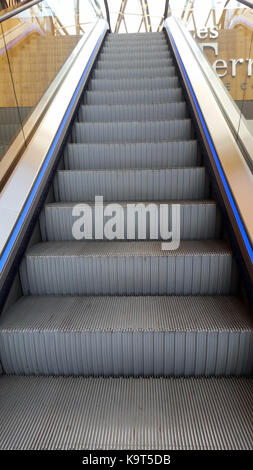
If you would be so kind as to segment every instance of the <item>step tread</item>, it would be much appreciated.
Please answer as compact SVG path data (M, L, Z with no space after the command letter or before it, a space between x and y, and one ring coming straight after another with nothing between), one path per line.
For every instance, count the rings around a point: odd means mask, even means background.
M87 90L86 94L85 94L83 99L85 104L127 104L131 103L152 104L168 102L180 102L184 101L183 93L181 88L170 88L172 89L152 90L147 90L119 91L113 92L115 91L100 92L102 91L93 91Z
M62 297L54 296L31 296L22 298L16 302L0 320L0 333L7 331L43 330L52 331L62 331L66 332L73 331L107 332L134 331L223 331L253 331L253 317L239 298L232 296L168 296L128 297L66 296Z
M219 238L221 234L221 217L215 201L184 201L175 201L180 205L180 234L181 240L194 240ZM64 203L66 202L57 203L57 202L46 204L45 205L40 218L40 224L43 241L48 240L74 240L75 238L72 232L73 223L77 219L73 215L73 210L76 205L86 205L86 201L81 201L80 203L76 202ZM161 214L160 216L161 205L168 204L168 220L171 220L172 205L176 202L171 201L154 201L150 202L146 201L141 202L137 201L133 202L138 210L143 207L147 209L151 208L155 205L157 206L158 220L158 226L161 221ZM128 202L124 201L110 202L106 203L116 208L123 207L123 230L125 239L127 239L127 214ZM151 239L149 223L146 223L146 217L140 224L147 240ZM93 219L91 224L92 232L92 238L95 239L95 202L93 201L88 205L92 209ZM135 225L134 232L134 239L138 240L138 232L139 228ZM159 229L155 239L162 240ZM104 216L104 222L108 219ZM107 236L103 236L105 241Z
M204 172L206 167L200 166L195 166L193 167L168 168L132 168L124 168L116 169L118 168L106 169L100 168L96 169L78 170L73 169L69 170L57 170L57 174L61 174L66 175L75 173L80 176L83 174L90 173L100 174L98 173L110 173L114 174L131 172L134 173L142 173L150 172L148 173L163 172L163 173L166 171L175 173L186 170L188 171L199 172L197 171Z
M135 148L139 146L146 146L147 150L150 146L154 146L157 148L169 145L181 146L185 146L192 145L197 146L198 144L197 140L194 139L178 140L169 139L161 142L160 141L148 142L143 141L137 142L130 142L127 144L127 148ZM95 143L94 142L84 143L72 142L67 144L69 148L70 147L78 149L87 148L107 147L109 148L113 147L120 148L126 148L125 144L121 142L104 142L106 143L101 142Z
M26 377L5 376L0 379L1 401L0 407L1 435L1 449L55 449L159 449L170 450L197 449L201 450L222 449L239 450L252 448L253 396L253 380L245 378L170 378L166 379L156 378L134 378ZM20 432L28 421L26 432Z
M133 90L154 89L158 89L179 88L179 82L178 77L159 77L154 79L149 77L147 78L132 78L130 82L128 78L124 79L111 79L109 83L102 78L92 78L89 84L89 89L93 91L105 91L103 92L112 91L124 90L128 89Z
M59 258L76 257L80 258L97 257L150 257L154 256L164 257L193 256L232 256L232 253L228 245L222 240L208 240L206 241L182 241L178 249L171 251L165 251L161 249L161 243L152 241L148 242L138 241L140 242L122 241L118 242L88 241L70 241L66 242L62 241L40 243L32 246L26 253L26 258L37 258L46 257Z
M206 200L192 200L177 200L176 202L173 200L152 201L153 204L166 204L171 205L176 203L182 205L187 206L191 205L195 206L204 205L218 206L215 200L208 199ZM54 202L46 203L44 207L48 209L58 208L61 209L68 209L73 207L77 204L87 203L85 201L81 202ZM128 203L128 201L107 201L106 204L118 204L125 207ZM131 201L131 204L140 204L149 205L152 203L149 201ZM88 203L91 206L95 205L94 201Z
M172 141L154 142L139 142L137 143L129 142L127 146L123 143L69 143L66 147L64 153L65 169L78 169L82 170L96 168L104 169L127 168L147 168L190 167L200 164L200 154L198 154L198 145L196 140L182 141Z
M76 122L72 129L72 136L73 140L81 142L118 142L122 141L124 142L145 140L147 142L168 140L166 139L171 138L178 140L190 139L192 136L192 121L188 118L181 119L177 119L149 121L128 121L106 122Z
M148 201L169 199L173 200L186 199L203 199L209 196L209 184L205 167L194 167L176 168L144 169L124 168L120 169L70 170L58 170L54 182L55 196L57 200L67 201L94 200L95 195L103 195L105 200L126 200L131 201L139 199Z

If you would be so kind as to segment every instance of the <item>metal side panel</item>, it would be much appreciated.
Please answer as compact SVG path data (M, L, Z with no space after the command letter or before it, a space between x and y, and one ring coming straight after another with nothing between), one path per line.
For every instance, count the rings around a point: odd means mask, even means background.
M158 169L153 170L149 169L97 170L78 171L74 170L64 171L58 171L54 180L54 187L57 200L71 202L95 201L95 196L103 195L105 201L130 201L175 200L191 199L194 200L204 198L209 195L209 183L206 171L204 167L196 167L192 168Z
M128 143L127 147L124 143L108 144L77 144L73 143L66 146L64 154L64 162L66 170L70 169L75 170L124 169L159 168L192 167L196 166L200 164L200 159L198 153L198 145L195 139L190 141L182 141L139 143Z
M180 206L180 236L181 240L189 240L210 239L220 237L221 233L221 219L220 214L214 201L204 201L196 202L176 201ZM54 241L75 240L72 231L74 222L79 218L72 213L76 203L53 203L45 205L40 217L40 221L41 233L44 234L44 241ZM134 234L135 239L137 240L140 232L143 239L150 240L150 217L146 215L139 220L135 227ZM115 206L115 211L119 203L123 210L124 229L123 230L125 240L127 240L127 227L129 230L129 225L127 222L127 202L118 202ZM95 237L95 205L91 204L92 216L92 220L91 227L93 240ZM161 204L168 204L168 229L171 225L172 215L172 205L170 201L165 201ZM157 205L158 209L158 216L156 220L159 228L161 223L160 209L161 203L154 201L151 203ZM152 209L152 205L146 202L142 203L137 203L137 207L144 207L147 212ZM158 231L156 239L161 239L160 229ZM109 217L104 216L104 227Z
M119 66L123 69L136 68L141 69L139 68L159 67L164 65L169 66L175 65L172 58L164 58L166 57L159 58L154 58L150 57L144 57L135 59L135 58L130 59L126 60L122 59L121 64L116 61L108 61L102 60L98 58L96 65L96 69L117 69Z
M25 297L12 306L0 323L0 360L6 374L51 375L124 376L197 376L251 375L253 368L253 320L251 315L237 298L228 297L102 297Z
M177 251L162 251L160 242L105 242L101 241L49 242L36 245L30 248L22 262L20 272L24 295L167 295L204 295L233 293L237 291L238 273L230 250L224 242L213 240L209 241L183 241Z
M128 55L133 55L133 51L138 54L149 55L151 54L154 55L161 52L167 52L170 57L171 53L166 42L161 42L147 43L149 44L143 43L138 43L131 45L128 43L120 44L122 45L109 43L106 38L101 55L101 57L109 57L113 55L117 56L121 54Z
M150 33L137 33L119 34L109 34L107 38L107 42L116 44L120 45L120 43L126 44L128 42L132 43L132 41L136 41L138 43L142 43L140 42L144 41L144 43L160 41L161 42L165 42L165 37L163 32L154 32Z
M0 408L0 435L1 449L55 449L105 449L123 449L206 450L235 450L252 449L253 399L253 379L215 378L164 379L84 378L20 377L10 376L0 378L1 401ZM26 432L20 432L24 427L27 422Z

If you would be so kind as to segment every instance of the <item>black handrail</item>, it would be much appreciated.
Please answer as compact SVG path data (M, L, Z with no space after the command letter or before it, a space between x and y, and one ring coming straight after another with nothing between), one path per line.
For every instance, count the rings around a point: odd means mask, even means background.
M10 18L15 16L25 10L39 3L44 0L28 0L24 2L23 1L21 5L6 13L1 16L0 17L0 23L1 23Z
M246 1L248 0L239 0L239 2L247 6L248 6L248 7L253 9L253 1L248 1L250 0Z

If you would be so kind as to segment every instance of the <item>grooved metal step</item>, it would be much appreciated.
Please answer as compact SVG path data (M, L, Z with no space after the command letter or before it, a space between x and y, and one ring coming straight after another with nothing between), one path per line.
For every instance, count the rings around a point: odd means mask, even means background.
M51 450L118 449L157 450L252 450L253 401L253 380L249 378L171 378L167 379L151 378L103 378L61 377L23 377L7 376L0 379L1 400L0 405L0 449L25 450ZM29 423L24 433L24 423Z
M200 156L198 152L198 145L196 140L181 141L141 143L130 143L126 146L124 143L94 144L79 144L73 143L66 146L64 153L64 161L65 169L79 170L96 169L129 169L134 168L138 169L145 168L160 168L193 167L200 164Z
M177 119L183 119L188 118L188 112L186 103L182 102L177 103L172 103L141 105L82 105L79 110L78 116L80 121L89 122L89 121L96 122L102 121L106 122L115 121L148 121Z
M150 90L142 90L110 92L110 91L105 92L99 91L87 91L83 97L83 104L96 104L100 105L104 104L108 105L119 104L127 104L125 105L134 104L151 104L183 101L184 99L183 93L181 88L172 89Z
M216 238L221 235L221 218L214 201L189 202L181 201L176 201L180 206L180 234L181 240L195 240ZM72 229L74 223L79 217L72 215L76 203L52 203L46 205L41 213L40 222L41 232L44 240L55 241L74 240ZM131 227L133 233L136 240L139 238L139 232L145 240L150 240L150 220L149 216L141 215L142 211L150 209L152 213L152 205L156 204L158 214L155 221L159 228L162 223L160 215L160 208L161 204L168 204L168 225L166 220L167 229L171 228L172 212L172 206L170 201L163 201L162 203L158 201L150 203L136 203L139 209L138 224L135 225L135 230ZM115 208L116 211L119 203L122 208L124 220L124 229L123 231L125 240L127 240L127 231L130 227L127 221L127 202L117 202ZM92 237L94 240L95 232L95 203L90 205L92 213L92 220L91 224L92 230ZM157 230L157 236L154 238L155 228L153 224L151 230L153 239L162 239L160 230ZM104 227L109 217L104 216ZM81 216L84 213L80 212Z
M110 49L105 52L100 52L98 61L102 61L111 62L114 66L115 62L120 64L125 61L129 61L133 59L135 60L139 59L142 63L142 61L150 60L150 50L143 51L139 51L134 48L128 52L122 50L115 52ZM170 51L168 50L157 50L155 53L155 59L167 60L172 58Z
M115 122L81 122L77 122L73 125L72 132L72 140L77 143L93 143L126 142L139 142L143 141L147 142L173 140L190 140L193 136L192 123L190 119L174 120L164 121L124 121L113 123Z
M136 68L141 69L139 68L156 67L161 67L162 65L171 66L174 64L173 59L150 57L149 58L135 59L134 57L131 59L125 60L121 60L123 61L119 63L116 61L105 61L98 58L96 65L97 69L112 69L120 67L123 69Z
M119 54L121 53L143 53L144 55L152 53L152 54L156 54L157 52L166 51L170 52L167 42L158 42L150 43L146 44L146 42L137 43L133 45L128 43L128 44L122 43L118 44L108 43L106 41L103 46L102 50L100 54L104 56L105 55L111 53Z
M120 44L124 45L130 43L131 45L134 41L138 44L146 44L159 42L160 43L167 43L166 39L163 33L162 34L158 33L151 33L151 35L147 32L148 36L141 33L128 33L127 35L123 34L108 35L106 39L106 44L117 44L120 48Z
M49 375L127 376L193 376L250 375L253 370L253 320L251 314L236 297L102 297L49 297L24 297L8 310L7 316L0 320L0 358L4 372L8 374Z
M209 183L204 166L195 168L156 169L158 170L147 169L97 170L88 170L84 171L70 170L59 170L56 174L54 182L54 189L56 200L70 202L95 201L95 196L103 195L105 201L134 201L175 200L191 199L195 200L207 197L209 194Z
M170 88L179 88L179 82L178 77L159 77L157 78L137 78L129 80L130 79L112 79L107 81L103 79L92 79L89 83L89 90L96 91L105 91L130 90L140 90Z
M166 39L163 33L128 33L127 35L123 34L108 35L106 39L106 43L118 44L120 47L120 43L124 44L131 43L133 41L139 44L141 43L146 44L150 44L148 43L152 42L156 43L156 41L167 43Z
M160 242L106 242L100 241L50 242L38 244L31 247L26 254L21 264L20 274L24 295L207 295L232 294L237 291L238 273L230 249L223 241L209 240L211 241L181 241L180 248L175 251L162 251Z
M115 69L109 70L111 69L99 70L95 69L91 75L93 78L114 79L120 78L124 79L128 78L132 79L140 77L141 78L145 78L168 77L172 77L176 76L176 71L174 66L165 66L158 68L152 67L140 69L136 69L132 70L132 69L127 70Z

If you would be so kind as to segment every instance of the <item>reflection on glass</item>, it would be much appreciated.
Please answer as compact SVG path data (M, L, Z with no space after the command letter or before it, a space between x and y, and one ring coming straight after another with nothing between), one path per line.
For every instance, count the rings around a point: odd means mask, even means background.
M240 110L242 114L246 119L250 130L253 131L253 49L252 45L253 35L253 10L247 7L238 1L212 0L202 1L197 0L187 2L186 7L181 10L180 15L178 6L171 12L181 18L201 48L214 69ZM174 4L173 0L170 5Z
M6 20L0 24L0 62L1 70L0 93L0 155L2 155L13 138L21 128L23 123L37 104L60 69L82 36L90 31L98 17L103 15L97 1L89 1L77 2L73 0L48 0L41 2ZM83 8L78 8L81 3Z

